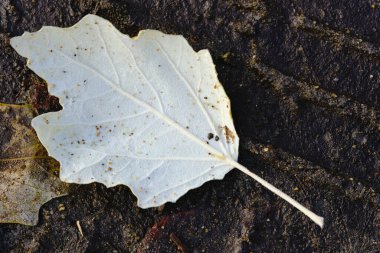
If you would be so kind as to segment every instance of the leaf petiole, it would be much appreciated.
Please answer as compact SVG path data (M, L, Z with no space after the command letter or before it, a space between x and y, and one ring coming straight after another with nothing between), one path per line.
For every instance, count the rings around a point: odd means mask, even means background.
M257 175L248 170L247 168L235 161L230 159L226 159L225 161L229 164L233 166L237 169L249 176L258 182L266 188L274 193L289 203L300 211L308 217L322 228L323 228L324 224L324 218L316 214L308 209L285 193L280 190L268 182Z

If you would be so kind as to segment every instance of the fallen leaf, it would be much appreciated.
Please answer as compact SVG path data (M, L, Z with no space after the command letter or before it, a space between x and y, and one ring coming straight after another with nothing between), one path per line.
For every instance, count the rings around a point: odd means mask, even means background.
M41 141L51 156L57 159L61 164L60 178L64 181L74 183L82 183L100 182L109 187L121 184L128 185L138 198L138 205L143 208L159 206L169 201L174 202L189 190L197 187L210 180L223 178L226 173L235 167L247 174L304 212L321 226L324 220L317 216L267 182L237 163L239 139L234 127L231 115L230 102L218 79L212 59L207 49L195 52L182 36L165 34L154 30L142 30L135 39L121 33L107 21L94 15L87 15L77 24L69 28L44 27L36 33L25 33L20 37L12 38L11 44L19 54L28 58L28 67L47 81L49 92L58 97L64 109L61 111L44 114L35 118L32 123Z
M52 158L48 157L44 148L40 143L34 131L30 125L31 119L35 116L31 107L27 105L16 105L0 104L0 147L1 151L0 158L0 222L13 223L19 223L27 225L35 225L38 221L38 213L41 205L53 198L60 196L67 193L68 185L60 181L58 177L59 163Z

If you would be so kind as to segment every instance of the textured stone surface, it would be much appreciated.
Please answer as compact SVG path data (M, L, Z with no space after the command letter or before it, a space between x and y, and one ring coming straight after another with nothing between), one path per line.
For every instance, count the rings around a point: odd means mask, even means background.
M175 204L167 204L163 208L143 210L135 206L135 199L127 187L106 188L98 184L83 186L69 196L51 201L42 207L38 227L0 224L0 252L175 252L183 250L206 252L380 252L380 57L380 10L377 1L367 0L302 0L277 0L267 1L259 0L219 1L215 0L91 1L3 0L0 5L0 102L17 103L30 102L42 112L59 109L58 101L47 96L43 82L24 66L24 61L9 46L8 39L25 31L35 31L43 25L69 26L88 13L95 13L110 20L122 32L134 35L141 29L152 28L168 33L183 34L195 49L208 48L214 59L220 79L231 99L234 119L241 141L240 162L326 218L326 227L322 230L294 209L238 171L233 171L222 181L211 182L187 194ZM80 223L84 236L80 235L76 221Z

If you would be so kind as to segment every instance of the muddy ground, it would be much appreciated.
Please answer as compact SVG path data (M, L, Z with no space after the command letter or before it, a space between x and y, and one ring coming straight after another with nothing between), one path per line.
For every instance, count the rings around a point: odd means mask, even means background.
M136 206L136 200L127 187L120 186L108 189L99 184L80 186L68 196L50 201L41 208L39 224L34 227L11 224L0 224L0 252L380 252L380 7L378 1L372 0L165 0L140 1L134 0L0 0L0 103L32 103L40 113L60 109L56 99L47 97L45 83L25 67L25 60L18 56L9 45L9 38L27 31L37 31L42 25L70 26L86 14L93 13L108 19L122 32L134 35L141 29L151 28L174 34L183 34L195 49L209 48L215 62L220 80L231 100L235 124L241 140L240 162L325 218L326 224L323 230L286 203L238 171L232 171L221 181L213 181L191 191L174 204L168 204L161 208L143 210ZM76 225L78 220L85 236L81 236ZM65 210L58 211L59 204L64 204Z

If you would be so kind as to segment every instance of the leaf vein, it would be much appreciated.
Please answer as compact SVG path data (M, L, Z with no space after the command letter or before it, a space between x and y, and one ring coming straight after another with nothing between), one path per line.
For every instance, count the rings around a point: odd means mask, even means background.
M194 90L191 86L189 82L175 65L170 57L166 51L158 40L153 40L159 47L166 57L173 69L182 80L183 80L191 94L206 118L207 122L216 135L218 132L215 127L211 120L211 118L209 114L205 108L203 103L200 101L199 96L196 95ZM224 154L229 156L225 148L221 143L222 142L218 142L218 144L222 149L222 151Z

